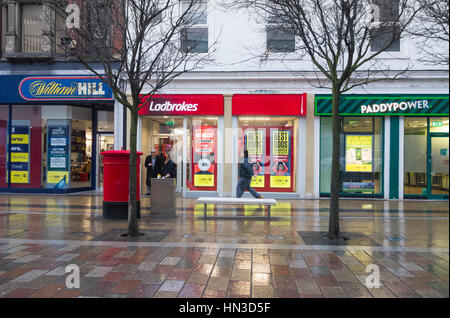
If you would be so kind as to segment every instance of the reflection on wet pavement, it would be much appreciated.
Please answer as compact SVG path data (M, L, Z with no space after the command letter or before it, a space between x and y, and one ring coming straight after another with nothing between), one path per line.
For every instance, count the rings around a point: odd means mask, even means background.
M157 239L138 242L116 242L105 235L127 227L127 221L104 220L102 216L102 196L34 196L0 195L0 297L251 297L448 297L448 264L449 258L448 201L417 201L341 200L341 232L358 234L361 244L331 245L302 233L326 232L328 228L328 200L280 200L272 210L273 220L269 221L258 218L267 214L264 207L208 206L207 214L222 218L203 220L203 205L196 205L195 199L177 198L177 218L152 218L149 198L142 199L140 229L164 233ZM67 289L65 285L65 267L70 264L79 265L81 273L81 289ZM366 268L371 263L380 267L381 288L369 288L364 284L367 276Z

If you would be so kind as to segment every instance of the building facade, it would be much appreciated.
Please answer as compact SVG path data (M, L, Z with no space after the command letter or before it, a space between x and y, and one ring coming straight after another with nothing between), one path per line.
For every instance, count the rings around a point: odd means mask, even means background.
M50 11L49 2L33 1L3 1L1 8L0 112L0 192L19 192L64 193L102 188L101 150L124 147L122 140L114 136L114 121L118 121L117 116L123 116L123 110L115 103L111 89L79 62L69 56L60 42L66 40L63 33L49 34L55 28L46 17L45 12ZM90 66L102 75L102 66L93 59Z
M208 54L214 43L214 51L203 68L179 76L152 99L144 98L138 125L138 150L148 155L152 149L170 153L177 166L177 192L184 197L213 196L235 196L238 179L238 167L243 149L248 149L255 173L252 186L267 197L309 199L329 196L331 169L331 151L330 90L316 87L317 80L326 81L317 74L308 59L297 54L298 39L277 29L277 22L270 19L266 26L254 20L252 13L245 10L224 10L216 0L204 0L200 7L201 13L196 24L181 32L180 44L198 54ZM128 113L114 99L110 90L80 64L66 59L62 50L44 35L49 28L39 16L46 6L32 1L11 1L2 3L0 75L0 191L47 192L62 193L102 188L101 150L127 149L129 142L127 131L130 125ZM406 76L394 81L381 77L372 84L354 89L343 96L340 110L342 118L341 153L341 196L389 199L448 199L448 128L449 102L448 67L423 63L415 42L404 38L377 58L386 67L381 74L408 69ZM145 167L141 166L141 189L145 189ZM179 1L181 11L186 1ZM77 89L70 90L74 82ZM100 71L102 66L93 64Z
M329 90L316 88L317 76L308 58L299 58L295 50L298 39L282 32L276 32L276 24L262 25L253 20L251 14L244 10L222 10L218 1L203 1L204 19L199 27L204 31L186 41L201 52L208 52L209 45L217 40L212 60L200 70L193 71L177 78L153 102L148 100L140 114L138 133L138 149L146 154L152 149L170 151L178 166L177 189L181 195L189 197L208 196L235 196L238 179L238 165L243 148L247 149L255 170L252 186L267 197L309 199L329 196L331 172L331 103ZM354 89L344 96L341 108L342 124L341 147L341 196L387 199L448 199L448 115L449 111L448 90L448 67L424 64L413 40L400 39L388 51L380 54L379 59L387 68L383 71L408 69L407 76L395 81L382 78L367 86ZM209 105L207 99L217 100Z

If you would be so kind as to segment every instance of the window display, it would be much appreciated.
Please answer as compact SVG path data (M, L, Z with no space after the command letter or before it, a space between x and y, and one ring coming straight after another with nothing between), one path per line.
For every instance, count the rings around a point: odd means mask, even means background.
M382 126L383 119L378 117L343 117L341 120L342 124L341 135L341 161L340 165L341 185L341 194L382 194L382 188L383 155ZM332 155L332 132L331 117L321 117L320 154L320 193L325 194L330 192L331 169Z
M215 117L196 117L187 119L188 125L187 161L187 168L186 189L192 191L217 191L217 156L218 146L217 125L218 119Z
M252 165L254 170L251 186L259 191L268 192L294 192L296 188L294 163L295 153L294 145L297 143L298 118L294 117L274 117L269 118L261 117L239 117L239 123L241 127L239 141L239 154L248 149L249 155L249 161Z

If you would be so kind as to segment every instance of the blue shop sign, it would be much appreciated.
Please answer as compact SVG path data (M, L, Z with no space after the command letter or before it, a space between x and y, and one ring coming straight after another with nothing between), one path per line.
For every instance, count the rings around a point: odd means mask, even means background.
M64 101L68 102L93 101L113 101L113 93L110 87L103 82L101 78L94 76L33 76L10 75L6 76L0 76L0 104L23 104L35 102L59 102Z

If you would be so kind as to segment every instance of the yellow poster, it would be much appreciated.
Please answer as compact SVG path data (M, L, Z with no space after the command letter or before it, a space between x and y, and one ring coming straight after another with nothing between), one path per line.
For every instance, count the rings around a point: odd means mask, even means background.
M258 176L253 176L252 179L251 183L251 187L256 188L263 188L265 183L264 180L264 175L256 175Z
M66 182L68 182L69 178L69 172L65 171L48 171L47 174L47 183L51 184L55 184L59 182L64 179L65 176L66 178Z
M373 139L371 135L346 135L346 162L345 171L350 172L373 172L373 159L372 161L373 153Z
M28 171L11 171L11 183L18 184L24 184L28 183Z
M273 131L272 134L272 155L277 156L286 156L290 154L289 151L289 131Z
M194 185L197 187L214 187L214 175L212 174L200 174L198 173L194 175Z
M247 130L246 133L246 148L248 151L249 155L262 155L263 153L263 133L264 132L260 131Z
M27 134L12 134L11 143L12 144L29 144L29 135Z
M271 176L270 179L270 187L275 188L290 188L291 186L291 177L289 176Z
M28 162L29 157L28 153L11 153L11 162Z

